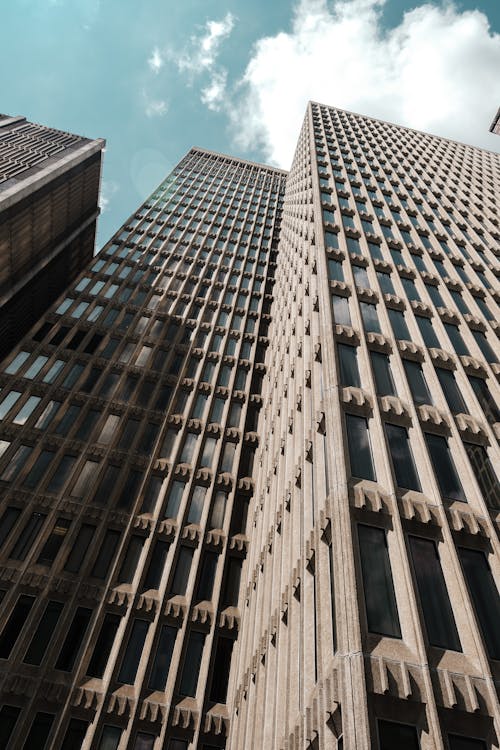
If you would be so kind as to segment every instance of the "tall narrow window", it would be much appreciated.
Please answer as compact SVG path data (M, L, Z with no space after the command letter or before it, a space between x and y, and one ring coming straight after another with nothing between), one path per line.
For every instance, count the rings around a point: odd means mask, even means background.
M379 746L380 750L419 750L420 746L418 738L417 731L415 726L382 720L378 720Z
M120 616L112 613L107 613L102 624L87 671L87 675L98 678L102 678L107 665L118 627L120 623Z
M21 509L16 507L7 507L2 516L0 520L0 549L10 533L21 513Z
M491 507L500 509L500 483L494 470L486 450L482 445L470 443L464 443L465 448L475 476L486 503Z
M134 684L138 668L143 651L146 637L149 626L149 622L144 620L136 619L133 624L132 628L122 662L121 668L117 678L119 682L130 684Z
M367 420L363 417L347 414L346 419L347 436L350 460L351 472L353 476L370 480L375 481L375 475L372 458L372 454Z
M235 640L219 636L216 649L215 658L213 666L212 680L210 694L210 700L219 703L225 703L226 701L233 646Z
M436 372L448 405L452 413L469 413L461 393L457 385L453 372L444 368L436 367Z
M462 650L448 593L436 545L433 540L409 536L409 543L421 605L429 642L433 646L458 651Z
M73 718L71 719L67 729L61 746L61 750L78 750L82 747L88 727L88 722L80 719Z
M143 585L143 590L158 589L161 581L162 575L169 546L168 542L157 540L154 546L153 550Z
M425 437L427 445L431 458L435 474L437 478L441 494L445 500L457 500L466 502L465 494L462 486L445 437L429 433L425 433Z
M98 748L98 750L117 750L121 738L122 732L121 728L109 725L105 725L102 732Z
M172 655L178 630L174 627L167 625L163 625L160 632L152 667L148 685L149 689L164 691L169 672Z
M484 412L487 419L492 422L500 421L500 410L497 405L485 380L481 378L473 376L469 376L469 380L476 396Z
M373 369L377 394L380 396L390 395L388 396L395 396L397 395L392 375L392 373L388 356L380 352L370 351L370 357Z
M35 512L30 517L23 529L10 553L9 557L13 559L24 560L33 546L36 540L46 518L45 514Z
M138 568L138 564L144 543L144 538L136 535L135 535L130 538L128 545L127 551L118 576L117 582L121 584L126 583L131 583Z
M8 659L20 633L26 622L35 600L35 598L27 595L21 595L18 599L0 637L0 659Z
M334 322L337 324L351 326L351 320L349 307L349 303L347 298L339 295L333 294L332 299Z
M432 322L429 318L417 315L415 318L421 334L425 344L429 348L440 348L440 343L434 330Z
M423 373L421 365L417 362L405 359L403 362L405 371L408 381L413 399L416 405L427 404L433 405L433 402L426 380Z
M397 425L386 423L385 428L397 485L402 488L415 490L421 492L421 486L415 465L410 442L406 428Z
M338 352L340 367L340 380L342 386L348 386L361 387L361 383L360 378L357 359L357 351L355 347L350 346L343 344L338 344L337 348Z
M399 310L395 310L390 308L388 311L389 318L394 334L395 338L405 340L411 340L411 336L407 325L405 317L403 312Z
M23 746L23 750L44 750L51 730L54 719L54 715L43 712L40 712L35 715L29 732Z
M500 620L500 596L485 554L479 550L458 547L458 551L468 588L483 635L489 657L500 661L500 631L498 627Z
M401 633L387 543L385 530L371 526L359 525L358 530L364 593L368 631L396 638L401 638Z
M107 576L119 539L121 535L119 531L111 530L108 529L101 543L97 557L92 570L91 575L97 578L103 579Z
M22 709L16 706L4 705L0 708L0 747L7 749L9 746L9 741L13 732Z
M39 666L41 663L47 649L52 638L64 606L61 602L53 601L49 601L42 616L23 660L25 663Z
M376 305L374 304L361 301L360 304L360 308L364 326L366 332L381 333L381 330L377 312Z
M68 556L65 566L65 570L74 573L78 572L80 569L89 547L90 543L94 537L96 527L88 524L83 524L80 529L76 538L73 543L73 546Z
M218 554L214 552L205 552L201 568L196 594L196 601L211 601L213 589L218 560Z
M199 673L205 640L205 634L197 631L191 631L185 655L180 686L179 691L181 695L194 697L196 693Z
M54 668L70 672L73 668L74 664L87 630L92 614L92 610L82 607L78 607L69 628L58 658Z
M172 595L185 595L189 577L194 550L191 547L181 546L179 553L171 586L170 593Z
M445 328L454 350L457 355L469 355L470 353L463 339L458 327L452 324L444 323Z
M38 564L47 565L51 565L55 559L67 535L71 523L68 519L58 518L38 557L37 562Z

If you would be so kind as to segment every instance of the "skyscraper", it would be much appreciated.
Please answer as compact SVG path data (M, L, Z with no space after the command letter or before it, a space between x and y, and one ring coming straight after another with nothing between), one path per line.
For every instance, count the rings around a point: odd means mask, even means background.
M0 538L2 606L0 613L0 739L12 748L98 748L102 750L327 749L492 750L499 747L500 719L497 690L500 654L499 549L499 404L498 288L500 159L498 154L310 102L290 173L193 148L11 355L0 374Z
M490 128L490 132L500 135L500 108L499 108L491 124Z
M5 356L87 264L93 255L98 204L101 154L105 142L101 139L92 140L26 121L25 117L0 115L0 359Z

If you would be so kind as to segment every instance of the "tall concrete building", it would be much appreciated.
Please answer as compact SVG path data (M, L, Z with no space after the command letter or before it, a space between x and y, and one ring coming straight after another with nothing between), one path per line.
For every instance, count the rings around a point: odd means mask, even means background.
M4 357L89 262L93 255L98 204L101 157L104 140L92 140L29 122L25 118L0 115L0 359Z
M500 135L500 108L499 108L491 124L490 128L490 132Z
M13 352L0 375L0 590L0 747L28 750L80 748L106 750L393 750L499 750L500 627L499 484L500 391L498 279L500 158L497 154L310 102L290 173L193 148Z

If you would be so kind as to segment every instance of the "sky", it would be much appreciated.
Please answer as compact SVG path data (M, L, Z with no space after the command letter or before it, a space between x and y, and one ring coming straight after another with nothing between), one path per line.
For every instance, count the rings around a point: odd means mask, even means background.
M97 243L102 246L193 145L289 169L308 99L499 151L500 139L487 131L500 102L500 0L467 0L423 2L408 0L143 0L6 0L2 7L0 30L0 111L89 137L106 138Z

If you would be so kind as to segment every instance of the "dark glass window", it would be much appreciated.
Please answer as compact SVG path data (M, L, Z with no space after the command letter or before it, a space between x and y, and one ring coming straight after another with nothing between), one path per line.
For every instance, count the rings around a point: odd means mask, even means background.
M143 732L139 732L136 736L133 748L133 750L153 750L156 737L148 733Z
M342 282L344 281L344 275L341 261L331 258L327 258L328 268L328 276L330 280L334 280Z
M382 720L378 720L379 746L380 750L419 750L420 746L415 726Z
M450 410L454 413L469 413L455 379L453 373L449 370L440 367L436 367L436 372Z
M472 330L472 334L484 357L488 363L494 363L498 361L499 357L495 353L489 343L484 333L476 330ZM465 352L467 355L468 351Z
M459 735L448 735L448 739L450 750L486 750L487 747L485 742L480 739L469 738Z
M376 305L374 304L361 301L360 306L361 314L366 333L367 332L381 333L381 330L377 312Z
M84 441L88 439L95 426L101 415L101 412L94 410L90 410L85 416L74 437L79 440L83 440Z
M9 741L16 724L18 718L22 709L16 706L4 705L0 709L0 748L4 748L6 750L9 748Z
M44 475L55 454L55 451L42 450L31 467L23 482L23 486L33 489L36 487Z
M454 350L457 355L469 355L470 353L461 335L457 326L448 323L444 323L445 328Z
M338 344L338 351L340 366L340 378L342 386L348 386L361 387L361 383L360 378L357 359L357 351L355 347L343 344Z
M240 558L230 557L227 566L226 575L222 592L221 603L223 607L232 606L236 607L238 603L242 566L242 561Z
M219 636L217 644L213 668L212 679L210 694L210 700L219 703L225 703L226 701L232 653L234 643L233 639L231 639Z
M37 564L51 565L57 555L66 536L71 523L68 519L58 518L48 538L45 543L37 560Z
M370 480L375 481L375 475L372 458L372 454L367 420L363 417L347 414L346 417L346 423L351 472L353 476Z
M191 631L185 655L180 686L179 691L181 695L195 697L199 673L205 640L205 634L197 631Z
M137 569L144 542L144 538L139 536L132 536L129 541L128 548L117 579L118 583L129 583L132 581Z
M96 527L88 524L83 524L80 529L69 554L66 562L65 569L70 572L75 573L79 571L85 557L91 541L94 537Z
M334 294L333 293L332 299L334 322L337 324L351 326L351 321L348 298Z
M106 725L103 729L100 740L98 750L117 750L121 737L122 733L122 729L114 726Z
M420 301L420 296L415 285L414 281L406 277L402 277L401 282L402 280L403 287L406 293L406 295L409 300Z
M217 566L218 558L218 554L214 552L205 552L201 567L201 571L197 587L196 598L197 601L210 601L212 597L213 588Z
M99 549L98 555L94 564L91 574L93 577L104 579L107 574L117 546L120 535L120 531L111 530L107 530L103 540Z
M93 654L87 670L87 675L98 678L102 678L108 661L120 621L120 616L112 613L107 613L102 624L100 632L94 648Z
M176 595L183 595L185 594L189 577L194 550L191 547L181 546L179 553L171 586L170 592L171 596Z
M386 537L386 533L383 529L359 524L358 530L364 593L368 631L397 638L401 638L401 633Z
M395 338L405 340L411 340L411 337L403 312L399 310L388 309L388 313L390 322L393 329L394 334Z
M150 689L164 691L167 679L178 629L164 624L161 629L152 668L148 686Z
M184 482L174 481L171 486L169 491L167 505L165 511L165 518L170 518L174 519L177 518L185 486Z
M395 291L392 280L390 274L381 272L382 271L377 271L376 273L381 289L383 293L388 294L395 295Z
M486 556L482 551L460 547L458 551L468 588L483 635L487 650L490 658L500 660L500 630L498 626L500 622L500 596L488 563Z
M42 712L36 714L27 737L23 746L23 750L44 750L51 730L54 718L54 715Z
M135 501L137 497L142 480L144 476L144 472L136 469L130 469L123 487L120 493L117 504L117 508L129 509Z
M68 454L62 457L57 468L53 474L47 486L47 491L53 493L59 493L64 486L72 471L77 459L73 456Z
M434 646L455 651L462 651L461 646L436 545L433 540L409 536L409 543L414 570L429 643Z
M138 619L134 621L122 662L121 668L118 677L118 681L127 684L134 684L138 667L140 662L147 633L149 626L149 622Z
M72 670L78 653L86 633L92 614L92 610L82 607L78 607L69 628L56 663L55 668L68 672Z
M24 560L29 552L32 548L38 536L40 530L46 518L46 514L37 513L33 513L27 522L18 538L9 556L11 559Z
M425 344L429 348L441 348L440 343L434 330L432 322L429 318L417 315L415 318L421 334Z
M100 505L108 505L111 497L119 481L122 467L111 464L107 466L100 478L98 485L93 498L93 502Z
M167 542L157 540L155 544L153 550L143 585L143 590L158 589L160 583L169 546Z
M415 464L407 431L404 427L392 424L386 423L385 428L397 485L402 488L421 491L421 487Z
M487 385L486 381L481 378L469 376L469 380L476 396L488 420L494 422L500 421L500 411Z
M429 391L427 383L420 364L416 362L404 359L403 362L405 371L408 381L413 399L416 405L427 404L433 405L433 401Z
M80 750L84 741L88 726L88 722L80 719L74 718L70 720L63 742L61 746L61 750Z
M388 395L393 396L397 395L393 379L388 356L380 352L370 351L370 357L373 369L377 394L380 396Z
M33 596L21 595L18 599L6 624L0 637L0 659L8 659L20 633L25 624L35 600Z
M49 601L42 616L23 660L26 663L34 665L40 665L50 642L52 638L64 606L61 602L53 601Z
M446 438L441 436L429 433L425 433L425 438L433 466L443 498L450 500L457 500L466 502L466 497L453 461Z
M356 286L363 288L369 289L370 285L366 268L362 266L353 265L352 269Z
M21 509L16 507L7 507L2 516L0 520L0 548L10 533L21 513Z
M74 425L78 418L81 408L79 405L74 404L70 404L64 411L64 413L55 430L56 433L62 435L68 435L69 432Z
M500 483L497 477L485 448L481 445L469 443L463 443L473 469L475 477L485 500L489 506L500 509Z

